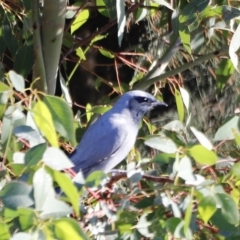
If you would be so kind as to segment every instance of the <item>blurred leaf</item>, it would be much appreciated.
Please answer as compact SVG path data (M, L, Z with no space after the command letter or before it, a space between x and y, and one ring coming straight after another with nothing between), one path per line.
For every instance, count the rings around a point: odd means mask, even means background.
M140 7L142 8L137 8L137 9L134 13L135 22L137 23L138 22L142 20L146 17L148 13L148 9L144 7ZM145 1L144 0L143 5L146 6L147 1Z
M55 182L57 182L62 191L65 193L74 209L75 213L78 218L79 215L79 197L77 189L74 185L70 178L66 176L66 175L60 172L56 171L53 170L53 178Z
M11 137L14 126L15 127L26 124L25 123L25 116L22 112L21 108L18 108L14 106L10 106L6 111L3 118L2 126L1 143L4 148L6 146L8 138Z
M32 127L24 125L20 125L22 126L18 126L13 129L13 134L17 136L18 138L22 138L28 141L31 148L32 147L33 147L40 144L45 142L44 138L35 130Z
M96 106L91 109L92 113L99 114L103 114L112 108L111 106Z
M57 131L64 137L74 145L75 145L75 138L74 123L72 111L66 102L59 98L54 96L45 95L43 101L46 105L52 116L53 123Z
M223 193L216 193L215 197L216 197L217 204L220 205L221 209L221 211L226 220L231 224L235 225L239 224L239 214L238 207L235 202L232 198L232 197L227 194Z
M2 34L4 38L5 42L6 45L11 54L11 55L13 58L17 50L18 46L18 40L15 35L14 37L14 32L12 28L11 24L8 18L8 13L7 15L5 11L5 15L4 20L2 23Z
M88 123L91 119L93 115L92 111L92 107L91 104L88 103L86 106L86 115L87 121Z
M201 164L212 165L214 165L216 163L217 159L217 155L212 151L211 151L200 145L196 145L192 147L191 147L188 152L189 152L190 156L194 158L195 161Z
M76 55L81 59L79 60L84 60L85 62L86 58L85 55L81 47L78 47L76 50Z
M53 182L51 177L49 173L48 174L44 168L40 168L40 169L36 171L33 178L34 194L35 201L36 207L37 210L41 211L40 216L40 217L44 219L53 218L58 218L66 216L68 214L72 213L72 209L66 203L56 199L56 194L53 188Z
M196 129L195 127L190 127L191 130L195 136L202 146L208 149L208 150L212 150L213 148L213 146L211 142L205 135L206 134L204 134Z
M181 158L177 168L178 174L179 177L186 181L195 181L195 176L194 178L193 171L191 161L189 157L185 156L182 158Z
M173 234L176 229L176 228L181 221L181 220L182 219L173 217L168 219L167 218L166 225L167 229Z
M58 141L56 132L54 127L53 120L51 113L47 106L43 101L39 100L38 100L36 104L34 105L33 110L33 117L35 122L39 129L43 134L52 146L58 147Z
M8 226L7 224L1 222L0 225L0 239L2 240L6 240L10 239L10 235L9 231Z
M224 88L227 83L227 82L232 75L235 69L234 68L232 61L229 59L222 59L218 66L217 70L216 68L217 85L218 91L220 91Z
M110 58L110 59L115 57L112 53L104 49L98 49L100 53L104 56L108 58Z
M8 73L9 79L12 83L15 89L20 92L23 92L25 87L25 82L23 76L22 76L18 74L14 71L10 70Z
M176 88L175 90L175 98L177 106L177 107L179 118L179 119L182 123L184 119L184 108L182 98L180 93Z
M148 213L143 213L140 217L139 221L138 222L135 227L137 228L137 229L144 237L149 238L153 238L154 236L154 234L149 231L149 227L153 224L147 219Z
M232 130L233 130L239 134L239 117L237 116L235 116L231 118L220 127L217 131L214 137L214 141L216 141L229 140L234 139L234 135Z
M174 142L171 139L164 136L155 136L148 139L144 142L144 144L150 147L166 153L174 153L176 152L178 148Z
M89 10L85 9L81 11L80 12L71 25L71 34L81 27L88 19L89 17Z
M0 198L2 201L5 207L7 207L11 209L16 209L19 207L28 207L34 204L31 194L32 194L32 187L27 184L22 182L12 181L6 185L0 193Z
M19 47L16 53L13 69L24 77L27 77L33 66L34 61L33 56L33 46L31 45L23 45L20 49ZM19 89L18 91L20 91Z
M10 240L33 240L32 236L30 234L22 232L17 232L19 233L14 233Z
M216 201L214 197L210 195L203 198L200 202L198 206L198 211L201 217L205 224L207 224L207 223L216 211L217 209L217 205Z
M35 226L36 221L37 223L37 218L36 214L33 209L27 208L18 208L18 211L17 209L19 216L19 222L21 226L22 231L23 230L26 230L32 226Z
M99 185L102 181L103 180L105 179L107 175L101 171L95 171L88 175L87 180L86 178L85 186L89 188L98 187Z
M72 219L68 218L63 218L53 222L54 228L55 238L59 239L60 240L70 239L79 240L88 240L88 239L82 230L77 222Z
M189 112L190 102L190 96L188 92L183 88L179 87L179 88L181 95L182 99L186 109L187 109L187 112Z
M99 8L97 8L99 12L99 13L108 18L110 18L109 11L108 13L107 7L104 0L96 0L96 6Z
M115 0L103 0L105 6L106 6L108 13L108 17L111 19L115 19L117 17L116 4L117 4Z
M38 162L42 160L44 152L45 152L47 146L46 143L42 143L42 144L37 145L31 148L26 152L25 157L25 162L26 166L31 167L35 166L39 163Z
M136 202L135 207L137 207L139 209L143 209L153 206L154 204L155 197L147 197L149 198L145 198L141 200L137 203Z
M48 147L44 153L42 159L45 164L51 168L55 170L59 170L60 171L66 169L72 168L74 166L73 164L65 154L62 150L54 147Z

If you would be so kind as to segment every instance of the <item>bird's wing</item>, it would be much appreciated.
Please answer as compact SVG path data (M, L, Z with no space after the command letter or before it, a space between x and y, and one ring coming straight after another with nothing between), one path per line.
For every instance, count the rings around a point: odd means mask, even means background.
M114 125L109 121L105 119L100 119L92 125L89 128L83 137L80 143L76 149L70 157L70 158L75 165L74 169L77 173L80 169L84 172L88 171L92 168L97 166L100 162L108 158L117 151L122 144L126 138L128 134L128 130L126 128L126 120L122 118L115 118L114 121Z

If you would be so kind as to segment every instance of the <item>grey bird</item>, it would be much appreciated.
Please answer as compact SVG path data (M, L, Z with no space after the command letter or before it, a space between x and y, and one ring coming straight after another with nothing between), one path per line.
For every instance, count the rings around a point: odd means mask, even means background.
M75 166L73 169L75 172L82 171L84 176L87 177L91 172L99 170L107 173L111 170L123 160L124 160L134 145L136 140L139 129L139 125L145 113L146 113L154 107L163 105L167 106L166 104L157 100L150 94L146 92L138 90L133 90L122 95L116 102L112 108L96 120L86 131L77 147L70 157Z

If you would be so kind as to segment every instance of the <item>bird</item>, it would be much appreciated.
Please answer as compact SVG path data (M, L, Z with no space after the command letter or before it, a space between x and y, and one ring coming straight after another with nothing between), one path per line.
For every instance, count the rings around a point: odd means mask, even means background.
M167 106L167 104L157 100L152 94L139 90L133 90L125 93L117 100L113 107L102 115L87 128L79 144L70 156L70 159L74 165L73 169L76 173L82 171L83 175L85 178L91 173L95 171L103 171L104 173L108 173L117 165L126 158L128 154L133 147L135 143L139 129L140 123L146 113L157 106Z

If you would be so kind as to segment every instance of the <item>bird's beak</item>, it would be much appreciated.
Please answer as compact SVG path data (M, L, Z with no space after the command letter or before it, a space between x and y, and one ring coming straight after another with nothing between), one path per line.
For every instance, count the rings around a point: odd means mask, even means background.
M163 106L168 107L168 105L166 103L158 101L157 99L156 101L152 103L153 108L154 107Z

